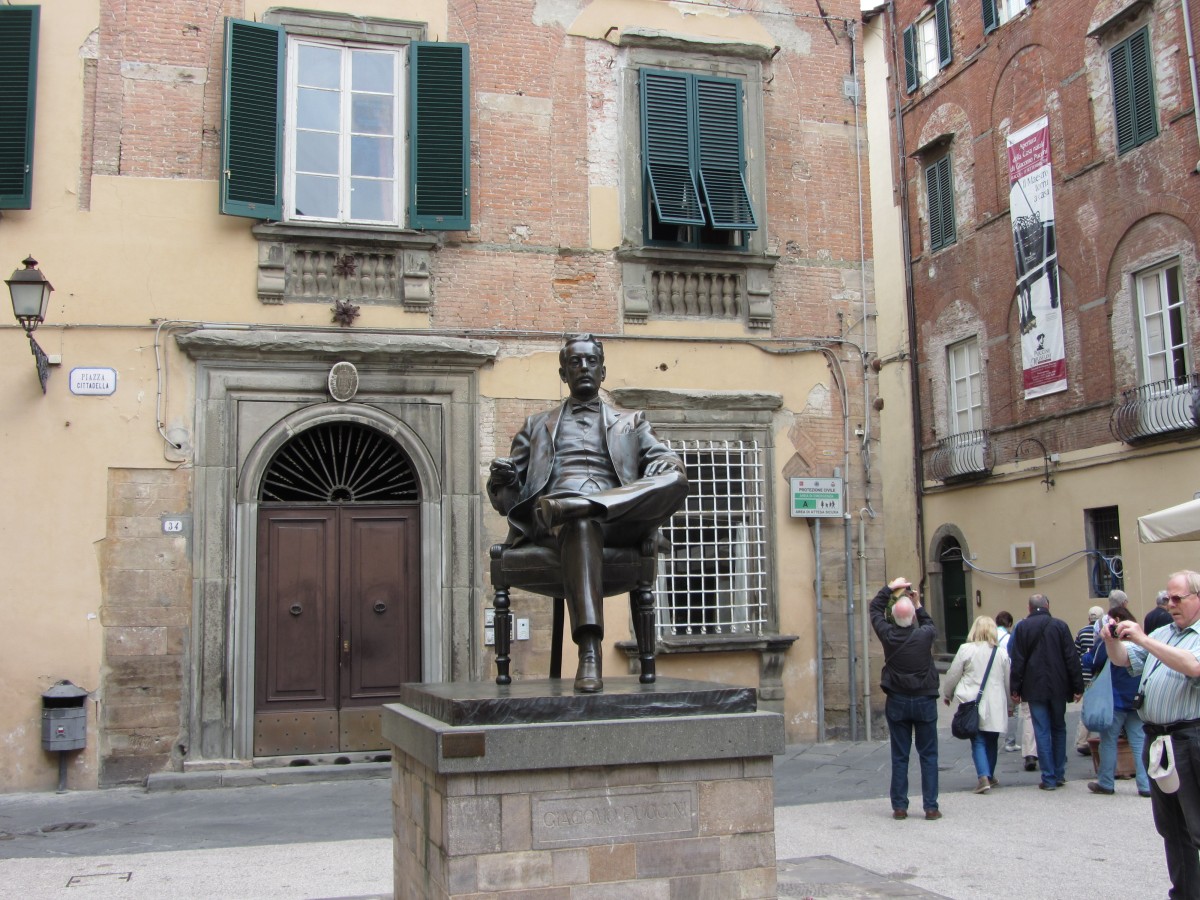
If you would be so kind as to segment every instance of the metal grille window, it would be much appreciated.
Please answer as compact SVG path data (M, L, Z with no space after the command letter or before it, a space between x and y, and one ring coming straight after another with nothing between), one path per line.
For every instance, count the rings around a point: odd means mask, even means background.
M658 636L761 634L767 621L768 580L766 550L765 478L762 449L756 441L730 440L671 441L672 447L684 460L689 480L689 495L685 505L661 530L672 543L672 552L661 557L656 594Z
M1107 596L1112 589L1123 588L1123 571L1121 553L1119 511L1118 506L1084 509L1088 548L1092 552L1090 564L1091 572L1090 583L1091 596L1102 598Z

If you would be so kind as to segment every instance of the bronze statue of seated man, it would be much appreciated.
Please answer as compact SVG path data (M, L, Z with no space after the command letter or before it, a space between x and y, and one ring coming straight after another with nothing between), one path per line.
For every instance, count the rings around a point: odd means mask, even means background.
M684 462L656 436L641 412L618 412L599 398L599 389L606 375L603 345L589 333L568 338L560 351L560 376L571 394L558 408L529 417L513 441L509 456L492 461L487 487L492 506L510 522L509 545L533 542L559 551L572 636L579 649L579 663L574 691L588 694L602 690L603 591L602 556L604 547L640 546L684 503L688 490Z

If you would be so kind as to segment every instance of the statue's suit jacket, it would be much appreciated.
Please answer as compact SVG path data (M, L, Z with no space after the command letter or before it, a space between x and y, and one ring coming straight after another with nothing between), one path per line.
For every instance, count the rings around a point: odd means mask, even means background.
M556 434L560 417L570 401L565 401L558 408L530 416L513 440L510 455L518 476L518 485L496 485L490 478L487 487L492 506L499 512L507 515L510 525L510 543L518 544L535 538L532 509L537 498L546 491L553 469ZM671 458L680 473L684 472L683 463L673 451L656 437L642 412L619 412L601 401L600 405L605 447L620 484L628 487L639 480L651 462L664 457ZM624 491L620 500L622 507L637 500L636 492ZM595 500L611 508L602 495L594 495Z

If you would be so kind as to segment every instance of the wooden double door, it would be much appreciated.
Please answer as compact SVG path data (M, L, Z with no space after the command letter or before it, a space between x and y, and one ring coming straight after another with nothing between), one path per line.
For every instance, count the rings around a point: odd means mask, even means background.
M421 643L419 505L296 505L259 507L255 669L255 756L270 756L377 750L386 746L380 731L381 704L396 700L402 683L421 680Z

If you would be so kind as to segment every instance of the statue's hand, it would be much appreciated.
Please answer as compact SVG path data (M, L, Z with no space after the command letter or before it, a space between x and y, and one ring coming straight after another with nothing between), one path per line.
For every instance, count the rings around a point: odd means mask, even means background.
M645 472L645 476L656 476L671 471L678 471L678 467L672 459L668 457L663 457L651 461L646 467Z
M518 477L516 467L511 459L501 457L493 460L490 465L490 472L489 481L493 484L499 486L510 486L518 483Z

